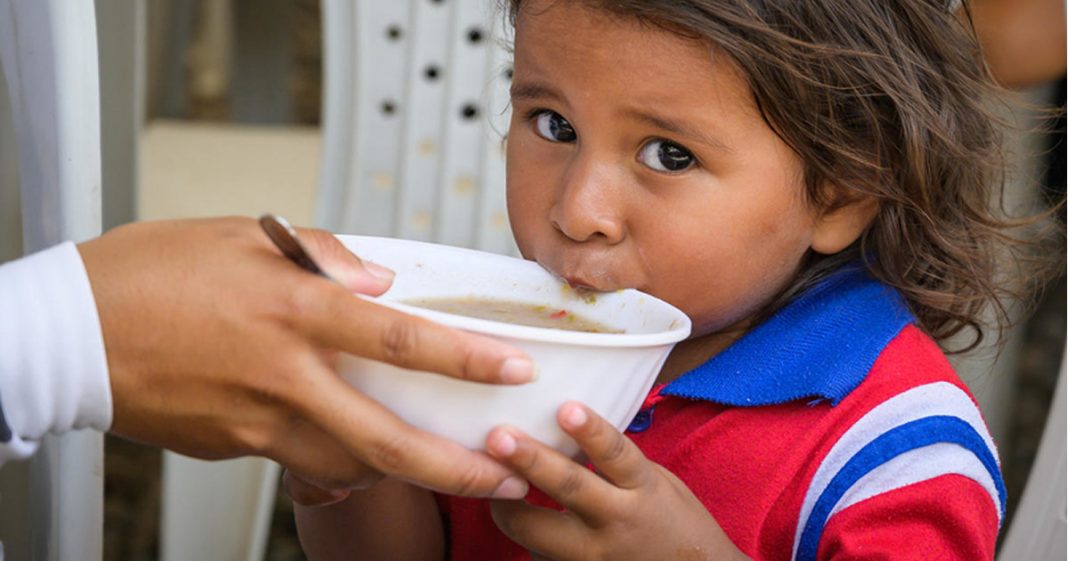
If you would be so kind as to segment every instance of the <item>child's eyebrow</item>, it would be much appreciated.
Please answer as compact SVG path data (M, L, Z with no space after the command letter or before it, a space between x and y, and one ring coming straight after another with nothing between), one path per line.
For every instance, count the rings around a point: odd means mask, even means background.
M534 82L514 82L510 90L510 95L513 100L526 100L546 98L562 99L562 95L554 88L545 84Z
M624 114L629 117L683 137L695 140L708 146L726 152L733 151L721 141L709 135L704 131L696 127L644 111L632 108L624 110Z

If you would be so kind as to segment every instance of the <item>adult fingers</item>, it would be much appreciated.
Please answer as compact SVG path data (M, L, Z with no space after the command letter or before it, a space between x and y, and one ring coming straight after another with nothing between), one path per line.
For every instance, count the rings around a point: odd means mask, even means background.
M287 411L285 417L275 422L267 432L266 442L261 452L284 466L288 472L297 476L302 482L328 492L367 488L379 482L383 476L381 472L363 463L335 438L321 429L311 421L302 418L301 414ZM293 486L294 491L309 497L307 501L314 501L314 490L298 487L299 483Z
M590 558L585 550L590 541L587 528L580 521L570 514L532 505L522 500L492 500L491 505L491 516L497 526L507 537L531 551L533 559L543 558L554 559L581 559Z
M487 452L520 475L566 508L584 519L595 523L609 519L614 511L613 487L590 470L512 427L497 427L487 436L486 443Z
M522 351L490 338L466 333L353 296L342 289L311 277L302 288L294 291L292 309L299 329L323 346L410 369L436 372L462 379L494 383L525 383L534 378L533 363Z
M558 409L557 420L560 425L579 445L592 463L604 477L620 488L635 489L645 484L651 475L653 465L633 442L613 426L587 407L577 402L567 402Z
M394 271L375 263L362 259L348 250L335 236L323 230L298 228L298 232L308 251L325 272L350 291L372 295L378 295L384 292L391 286L394 275Z
M332 373L324 373L309 380L302 414L362 462L380 472L435 491L462 496L512 498L524 497L528 487L509 470L485 455L468 450L456 443L419 430L407 424L383 406L352 388Z

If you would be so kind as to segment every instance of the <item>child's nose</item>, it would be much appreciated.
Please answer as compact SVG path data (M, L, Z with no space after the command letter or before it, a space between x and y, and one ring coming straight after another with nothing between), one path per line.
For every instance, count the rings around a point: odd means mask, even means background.
M573 240L582 242L600 239L610 244L618 243L624 239L626 231L619 190L620 180L610 165L598 164L591 158L583 158L579 156L569 168L557 199L550 213L550 219L555 228Z

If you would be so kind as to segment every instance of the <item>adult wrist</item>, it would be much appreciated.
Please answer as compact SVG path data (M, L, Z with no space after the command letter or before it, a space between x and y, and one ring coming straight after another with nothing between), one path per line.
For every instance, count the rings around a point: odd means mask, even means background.
M0 320L0 398L5 422L12 433L8 446L16 457L27 456L46 433L59 433L86 427L104 431L111 427L112 407L105 350L98 316L90 284L79 254L73 243L67 242L46 250L0 266L0 308L5 312Z

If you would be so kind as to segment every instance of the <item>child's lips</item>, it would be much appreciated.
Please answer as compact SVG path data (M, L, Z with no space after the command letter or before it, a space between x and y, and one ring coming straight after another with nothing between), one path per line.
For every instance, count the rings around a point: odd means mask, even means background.
M580 277L570 276L562 277L568 285L572 288L597 291L605 291L598 288L592 283Z
M609 292L624 288L628 287L618 282L614 277L606 272L601 272L597 274L586 272L569 272L558 275L572 288L600 292Z
M610 267L590 267L596 261L588 257L579 261L578 266L568 266L557 261L551 263L538 261L544 268L567 284L572 288L601 292L609 292L634 286L621 281Z

